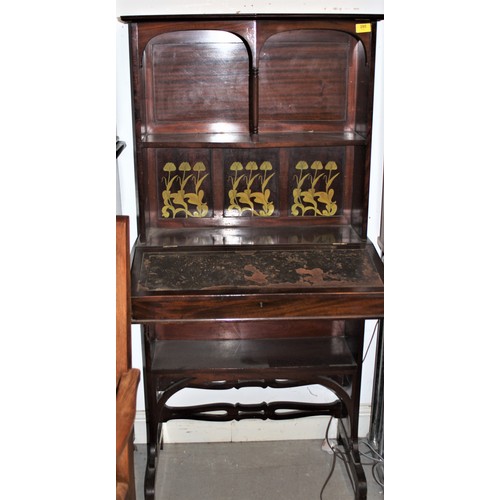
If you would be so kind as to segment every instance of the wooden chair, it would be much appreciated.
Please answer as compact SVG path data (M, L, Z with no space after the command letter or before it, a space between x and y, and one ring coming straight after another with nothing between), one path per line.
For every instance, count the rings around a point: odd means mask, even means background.
M116 485L116 500L136 500L133 452L133 428L136 410L136 399L140 373L139 369L131 368L130 273L129 221L127 216L116 216Z

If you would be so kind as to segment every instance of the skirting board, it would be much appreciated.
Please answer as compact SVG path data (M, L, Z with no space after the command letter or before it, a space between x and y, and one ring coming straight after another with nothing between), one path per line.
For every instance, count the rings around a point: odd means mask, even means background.
M175 420L163 425L164 443L229 442L262 441L314 439L324 439L329 417L325 416L313 416L304 418L277 421L271 420L248 419L239 421L221 422L210 422L183 420ZM134 428L136 444L147 444L145 411L137 411ZM361 405L358 432L359 437L366 437L369 433L371 405ZM333 419L329 432L329 436L335 438L337 429L337 420Z

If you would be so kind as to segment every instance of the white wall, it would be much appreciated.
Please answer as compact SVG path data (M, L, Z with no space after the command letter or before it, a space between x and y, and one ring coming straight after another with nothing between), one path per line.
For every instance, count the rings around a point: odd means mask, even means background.
M312 417L305 419L285 422L261 421L250 421L210 424L190 421L188 428L182 421L168 423L167 439L176 441L217 440L222 441L235 440L309 438L322 436L326 425L322 417ZM116 32L117 72L117 135L128 144L118 160L117 176L122 213L131 217L131 243L137 237L135 186L133 155L133 137L128 50L128 27L117 21ZM380 226L380 210L382 193L383 159L383 22L379 22L376 71L373 143L368 236L376 244ZM240 4L241 9L236 8L233 1L230 10L221 2L184 2L181 9L183 13L235 12L239 10L243 12L294 12L357 12L364 6L366 13L382 12L382 2L341 2L324 4L320 2L259 2L255 1L248 6ZM376 339L374 338L364 364L361 397L360 436L368 432ZM314 402L325 402L331 399L331 392L317 385L303 388L280 390L280 399ZM277 390L270 389L248 388L244 390L229 390L226 395L229 401L238 399L241 403L254 403L272 399ZM188 389L178 392L171 401L180 404L195 404L220 398L220 391L215 396L193 389ZM150 1L137 11L137 2L122 0L118 2L118 14L156 13L167 12L159 3ZM138 407L136 423L136 442L145 442L144 398L142 380L138 393ZM142 358L140 328L134 324L132 331L132 364L142 370ZM366 328L366 348L372 334L375 322L369 321ZM169 6L168 13L182 13L174 6Z
M148 0L139 3L135 0L117 0L117 15L124 15L142 14L144 15L165 14L230 14L239 13L243 14L264 13L268 14L279 13L311 13L334 14L359 13L372 14L383 13L384 0L342 0L330 1L308 0L243 0L228 2L221 0L185 0L181 2L166 2L162 0Z

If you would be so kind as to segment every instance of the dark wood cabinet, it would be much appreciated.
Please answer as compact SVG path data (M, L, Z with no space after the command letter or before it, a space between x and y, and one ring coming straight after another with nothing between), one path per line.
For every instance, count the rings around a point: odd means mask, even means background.
M129 24L135 125L135 155L139 210L138 239L134 247L132 270L132 320L143 325L144 370L148 440L148 460L145 485L146 499L154 498L155 473L163 423L176 418L227 420L249 418L280 419L329 414L339 419L339 439L345 449L357 499L366 498L366 484L357 447L364 320L383 317L383 265L367 234L375 39L378 16L208 16L134 16L121 18ZM321 383L336 395L337 401L326 404L274 402L251 405L223 403L180 408L168 405L168 398L184 387L215 389L246 386L287 387Z

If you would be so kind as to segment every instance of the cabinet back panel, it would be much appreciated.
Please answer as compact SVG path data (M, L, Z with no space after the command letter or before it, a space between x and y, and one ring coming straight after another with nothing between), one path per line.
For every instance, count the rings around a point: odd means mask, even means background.
M294 30L271 36L265 43L260 56L260 85L259 89L260 115L260 123L259 128L261 132L281 130L284 121L288 130L292 127L307 130L317 130L326 125L328 129L344 130L348 115L348 80L352 37L344 33L328 30Z
M194 32L190 31L169 33L158 36L150 42L146 55L146 92L148 133L232 132L248 130L249 103L248 90L249 56L244 43L235 35L222 31L201 30Z

